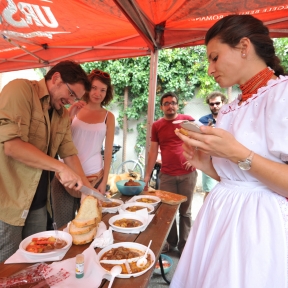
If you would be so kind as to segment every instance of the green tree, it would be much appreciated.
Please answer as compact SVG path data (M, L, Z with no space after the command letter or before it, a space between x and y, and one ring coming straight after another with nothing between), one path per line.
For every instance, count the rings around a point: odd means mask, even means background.
M208 76L207 71L208 65L205 46L194 46L194 47L160 50L159 54L156 97L157 104L162 94L169 91L175 92L180 97L179 112L182 113L185 105L191 98L196 97L204 98L210 91L219 90L225 93L225 89L221 89L212 77ZM146 125L148 104L150 67L150 57L140 57L136 58L131 58L116 60L90 62L82 65L87 73L96 68L103 70L110 73L115 90L114 103L118 103L120 111L119 116L117 120L121 128L123 127L123 118L125 114L128 119L141 120L137 127L138 134L137 143L141 146L145 146L146 138ZM281 38L279 39L274 39L276 53L281 60L285 70L288 71L288 38ZM125 87L128 87L129 95L129 106L124 112L123 105L123 95ZM156 109L155 114L155 120L159 119L162 115L160 109ZM195 95L196 88L198 88L196 96Z
M123 127L123 116L126 115L128 119L141 120L137 127L138 133L137 144L144 147L146 139L146 121L148 105L150 66L150 57L127 58L126 59L91 62L82 65L87 73L96 68L103 70L110 73L115 90L115 96L113 102L118 103L120 110L119 116L117 120L121 128ZM162 94L168 91L173 91L178 95L181 100L179 104L179 112L183 112L184 105L195 96L195 89L201 87L196 97L203 97L209 92L216 89L221 90L217 83L214 82L213 78L208 76L207 69L206 50L204 46L197 46L192 47L158 51L159 53L156 99L157 104ZM130 106L123 112L123 91L126 86L129 90L129 98ZM155 112L155 119L159 119L162 115L158 108Z

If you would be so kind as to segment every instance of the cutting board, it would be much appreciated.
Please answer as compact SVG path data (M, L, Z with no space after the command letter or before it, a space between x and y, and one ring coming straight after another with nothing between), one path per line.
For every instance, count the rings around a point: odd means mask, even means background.
M176 194L171 192L160 190L155 190L151 191L144 191L140 194L145 195L147 195L156 196L160 198L162 202L168 204L172 205L176 205L181 203L187 201L187 197L182 195Z

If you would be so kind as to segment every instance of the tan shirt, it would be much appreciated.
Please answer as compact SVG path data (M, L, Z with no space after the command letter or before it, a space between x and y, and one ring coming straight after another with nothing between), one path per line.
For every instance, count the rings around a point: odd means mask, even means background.
M23 226L39 182L42 170L30 167L4 154L4 142L19 136L24 141L30 143L46 154L54 158L57 152L62 159L69 156L77 154L77 150L72 141L69 116L67 109L62 109L58 111L53 110L52 118L50 123L48 111L50 97L46 86L45 79L38 81L31 81L23 79L19 79L9 82L3 89L0 95L0 193L1 197L0 208L0 220L12 225ZM49 186L43 193L48 193L48 199L50 199Z

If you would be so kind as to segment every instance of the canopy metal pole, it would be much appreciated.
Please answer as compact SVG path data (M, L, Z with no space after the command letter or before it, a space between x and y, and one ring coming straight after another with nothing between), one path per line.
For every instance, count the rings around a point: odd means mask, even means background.
M148 154L150 149L151 139L151 130L153 122L154 122L155 108L156 89L157 85L157 78L158 62L159 50L155 48L155 52L151 52L150 65L150 69L149 90L148 106L147 125L146 144L145 161L145 165L147 165L148 159Z

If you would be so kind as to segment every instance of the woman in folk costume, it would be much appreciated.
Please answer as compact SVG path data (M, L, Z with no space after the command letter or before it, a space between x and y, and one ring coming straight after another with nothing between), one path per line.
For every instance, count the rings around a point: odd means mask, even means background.
M184 155L191 164L219 182L210 193L203 205L193 226L171 283L171 287L208 288L279 288L288 287L288 253L287 249L288 223L288 149L288 79L275 52L268 30L261 21L250 15L229 15L220 20L208 30L205 41L209 63L208 72L222 88L238 84L242 92L237 99L221 108L218 115L216 128L201 126L202 133L189 132L188 137L176 132L183 141Z

